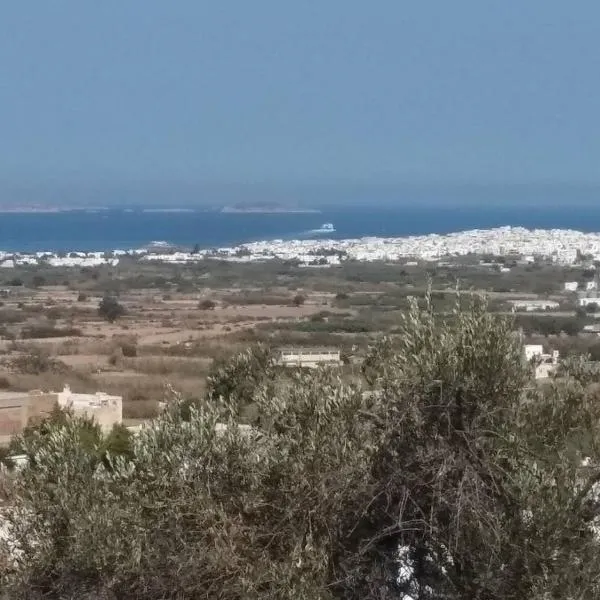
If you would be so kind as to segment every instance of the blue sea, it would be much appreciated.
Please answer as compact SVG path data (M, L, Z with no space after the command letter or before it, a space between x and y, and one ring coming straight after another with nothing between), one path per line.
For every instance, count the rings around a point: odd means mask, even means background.
M332 223L336 230L329 238L352 238L368 236L402 236L433 233L445 233L477 228L490 228L508 225L532 228L569 228L588 232L600 230L600 206L583 208L569 207L477 207L473 206L453 207L412 206L408 207L362 207L329 208L319 213L291 214L229 214L216 211L170 212L150 212L139 210L70 211L53 213L0 213L0 250L28 252L47 250L56 251L129 249L142 247L153 241L164 241L177 245L192 246L196 244L209 248L228 246L252 241L311 237L308 232L326 223Z

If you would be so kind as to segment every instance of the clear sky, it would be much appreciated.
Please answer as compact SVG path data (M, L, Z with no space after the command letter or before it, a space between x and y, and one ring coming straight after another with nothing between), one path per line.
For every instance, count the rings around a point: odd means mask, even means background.
M282 182L531 181L599 182L600 132L600 2L596 0L409 0L170 0L13 0L0 7L0 181L4 186L26 182L110 182Z

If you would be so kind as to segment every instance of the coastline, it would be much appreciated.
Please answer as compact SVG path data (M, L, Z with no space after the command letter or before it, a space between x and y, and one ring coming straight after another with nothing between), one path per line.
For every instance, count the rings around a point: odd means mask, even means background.
M36 252L0 251L0 267L7 268L26 265L41 265L69 267L110 265L116 266L121 258L178 264L193 263L205 260L217 260L241 263L263 262L275 259L287 262L297 262L301 266L330 266L339 265L346 261L369 262L383 261L401 263L410 260L434 261L478 255L520 257L527 263L533 263L540 258L557 264L570 265L580 264L584 255L590 260L600 261L600 232L590 233L568 229L529 229L522 227L503 226L489 229L472 229L443 234L435 234L383 237L369 236L339 239L334 239L318 236L307 239L275 239L242 243L226 247L202 247L193 249L186 244L176 244L150 250L146 246L121 250L73 251L59 252L51 250Z

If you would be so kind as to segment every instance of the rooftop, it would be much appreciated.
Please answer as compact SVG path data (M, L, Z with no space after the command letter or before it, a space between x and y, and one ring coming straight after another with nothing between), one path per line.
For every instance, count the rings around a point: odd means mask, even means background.
M277 349L277 352L291 352L295 353L302 352L306 352L318 354L319 353L338 353L340 352L339 348L331 347L314 347L290 346L288 347L281 347Z

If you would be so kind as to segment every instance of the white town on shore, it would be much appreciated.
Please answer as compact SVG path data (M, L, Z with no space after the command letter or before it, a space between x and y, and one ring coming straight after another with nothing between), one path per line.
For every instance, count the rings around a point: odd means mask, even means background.
M600 232L595 233L558 229L548 230L506 226L492 229L478 229L453 233L384 238L378 237L366 237L354 239L325 239L277 240L254 242L231 247L204 249L189 251L178 250L165 242L154 242L144 249L60 253L52 252L20 253L0 251L0 267L7 268L25 265L45 265L53 267L92 267L104 265L116 266L123 257L134 258L139 260L181 264L213 259L244 263L274 260L295 261L301 266L333 266L345 260L376 261L439 260L445 258L480 254L500 256L517 255L533 261L536 256L564 265L575 264L583 254L600 261Z

